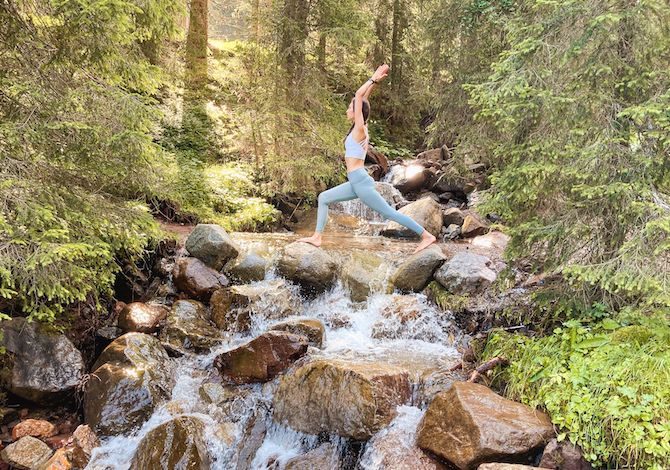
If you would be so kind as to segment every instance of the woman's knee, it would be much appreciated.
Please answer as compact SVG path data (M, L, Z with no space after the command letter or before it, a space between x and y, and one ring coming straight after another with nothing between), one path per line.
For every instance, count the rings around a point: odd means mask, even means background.
M317 199L319 205L327 205L329 204L329 200L328 196L325 191L319 194Z

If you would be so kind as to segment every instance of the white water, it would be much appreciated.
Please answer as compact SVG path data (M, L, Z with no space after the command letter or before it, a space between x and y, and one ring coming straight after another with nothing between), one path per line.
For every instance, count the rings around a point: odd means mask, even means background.
M87 470L129 470L134 453L142 438L155 427L177 416L190 415L200 417L206 424L206 445L213 459L210 466L213 470L236 469L239 451L238 446L243 438L245 428L255 409L260 411L268 430L250 465L241 468L264 469L282 469L288 460L322 444L317 437L297 432L273 422L271 416L272 395L278 379L267 383L239 387L249 393L240 396L238 403L225 411L218 406L204 402L199 393L202 383L208 380L214 358L219 354L257 336L278 320L272 318L274 305L269 295L254 306L250 331L233 336L229 342L205 355L189 355L176 359L176 381L170 401L158 407L148 421L134 434L106 439L95 451ZM319 350L310 348L311 357L337 358L361 362L380 362L401 367L409 372L415 393L408 405L422 405L417 390L437 372L443 372L459 357L453 345L455 331L449 319L421 294L406 295L374 293L363 303L353 303L343 285L339 282L333 289L312 300L303 300L295 316L307 316L322 320L326 327L323 347ZM400 406L395 420L370 440L359 463L364 470L380 469L381 455L372 443L392 431L395 439L408 449L413 447L415 430L423 411L416 406ZM328 441L344 453L348 445L347 440L331 434ZM269 289L278 276L272 271L256 285ZM405 320L385 313L399 305L400 312L410 313ZM219 435L222 423L228 427L233 442L228 442ZM393 264L392 253L380 253L386 260ZM342 258L341 253L332 253L336 257Z

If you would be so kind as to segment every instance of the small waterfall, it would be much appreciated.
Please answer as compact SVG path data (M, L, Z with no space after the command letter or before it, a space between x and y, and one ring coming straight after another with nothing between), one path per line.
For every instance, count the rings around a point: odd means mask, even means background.
M381 215L367 206L358 198L353 200L337 203L330 206L330 210L334 212L353 216L374 224L384 223L384 219ZM403 196L393 185L388 182L376 182L375 185L377 190L382 196L392 207L396 208L400 202L404 202Z

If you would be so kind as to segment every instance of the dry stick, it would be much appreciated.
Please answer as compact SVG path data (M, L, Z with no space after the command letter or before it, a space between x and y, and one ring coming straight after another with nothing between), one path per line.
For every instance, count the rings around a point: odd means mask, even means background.
M468 380L468 382L476 382L480 375L490 370L499 365L503 365L504 366L509 364L508 360L502 357L496 357L482 364L473 371Z

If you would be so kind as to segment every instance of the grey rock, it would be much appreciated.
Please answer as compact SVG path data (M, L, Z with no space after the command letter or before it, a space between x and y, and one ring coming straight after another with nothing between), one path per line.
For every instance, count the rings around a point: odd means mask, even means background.
M456 254L453 258L443 264L434 274L435 279L451 293L459 294L480 292L494 282L497 276L495 272L489 268L491 262L487 257L467 252L461 252Z
M185 246L189 253L194 257L199 259L209 266L217 271L223 268L227 261L238 256L240 250L222 227L214 224L198 224L193 230L186 241Z
M401 264L393 275L391 281L394 287L402 291L409 291L418 292L424 289L430 281L435 271L447 258L443 253L441 248L435 245L414 254Z
M401 208L399 212L409 216L426 229L430 233L436 236L438 235L443 224L442 210L439 204L429 197L426 197L417 201L411 203ZM394 237L418 237L415 233L409 229L391 220L381 233L385 236Z
M279 273L289 280L297 283L306 291L314 293L322 292L333 286L337 272L337 264L333 258L324 250L307 243L299 242L295 242L285 246L277 266Z

